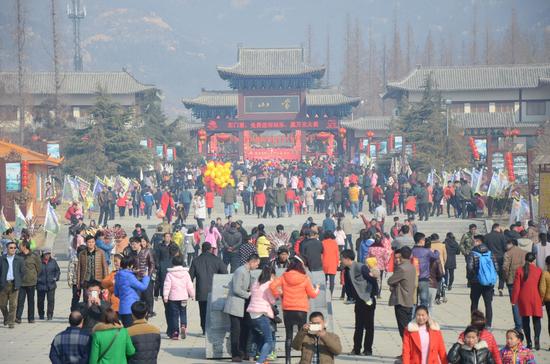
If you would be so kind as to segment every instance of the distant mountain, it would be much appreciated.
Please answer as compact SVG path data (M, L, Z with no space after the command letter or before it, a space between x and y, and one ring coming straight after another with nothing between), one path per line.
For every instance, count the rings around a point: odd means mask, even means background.
M229 65L236 62L237 45L265 47L305 45L307 24L312 26L312 56L314 63L325 64L326 33L330 31L331 45L331 82L340 80L343 56L345 23L347 14L353 23L356 18L366 32L369 24L380 49L384 38L390 44L393 28L394 10L397 17L402 44L407 21L413 26L417 48L425 41L428 29L432 30L436 42L443 42L448 31L456 34L456 48L461 46L460 38L469 41L473 0L426 0L404 1L352 0L280 0L276 1L254 0L81 0L87 8L87 17L81 22L81 35L85 70L94 71L126 69L142 82L155 84L163 91L165 111L172 116L186 112L180 100L198 94L201 88L223 88L227 86L218 76L215 69L216 64ZM520 24L539 41L544 28L550 26L550 2L543 0L478 0L478 15L480 23L490 18L492 31L502 34L509 20L511 8L517 6ZM27 16L27 68L35 70L52 69L50 0L19 0L24 4ZM15 0L2 0L0 4L0 69L15 69ZM57 0L63 69L72 70L72 24L66 16L66 7L69 0Z

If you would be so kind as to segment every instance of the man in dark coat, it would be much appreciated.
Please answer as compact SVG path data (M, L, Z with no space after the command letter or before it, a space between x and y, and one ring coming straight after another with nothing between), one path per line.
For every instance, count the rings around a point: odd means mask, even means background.
M322 271L322 259L323 247L322 243L318 239L315 231L311 229L307 229L304 231L305 239L300 245L300 256L304 259L306 264L310 271Z
M146 317L148 310L148 305L143 301L135 301L131 307L133 319L133 324L128 329L128 333L136 350L134 355L128 358L128 364L157 363L157 359L160 348L161 340L159 328L147 322Z
M30 241L22 241L19 245L20 252L19 256L23 257L23 268L24 274L21 283L21 287L19 291L15 323L21 323L21 320L25 303L27 300L28 310L28 323L35 323L35 292L39 274L41 270L42 265L39 257L30 250Z
M237 228L237 223L232 221L229 225L229 228L222 233L223 239L223 262L227 265L231 264L231 274L240 266L240 262L239 249L243 241L243 237L241 232Z
M15 254L16 250L16 246L15 242L8 242L6 245L7 254L0 257L0 309L2 312L4 320L4 325L9 325L9 328L14 328L15 317L19 290L21 286L24 273L24 262L22 258Z
M505 278L503 276L503 269L504 255L506 251L506 246L507 240L501 229L500 225L496 223L492 225L491 232L485 235L485 243L497 261L498 267L499 282L498 287L500 297L503 295L502 289L503 290L505 282Z
M208 294L212 291L213 278L214 274L227 274L227 268L221 259L212 254L212 245L208 242L202 243L202 254L193 260L189 272L191 279L196 280L196 300L198 301L200 313L200 322L203 334L205 334L206 311Z

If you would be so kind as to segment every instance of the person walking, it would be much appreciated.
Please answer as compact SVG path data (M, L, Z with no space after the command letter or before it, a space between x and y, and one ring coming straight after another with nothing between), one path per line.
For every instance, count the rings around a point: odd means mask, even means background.
M79 290L86 287L86 283L94 280L99 281L103 280L109 273L108 267L106 261L103 251L96 247L95 240L92 235L87 235L85 239L86 245L86 249L81 252L78 256L78 260L76 272L77 274L77 290ZM84 300L86 301L86 290Z
M445 240L445 246L447 257L445 264L445 282L447 286L447 290L451 292L454 281L454 272L457 266L456 261L456 257L460 252L460 247L453 233L451 232L447 232Z
M234 221L230 223L228 229L224 231L222 235L224 244L223 251L223 260L225 264L231 266L231 273L235 272L236 269L240 266L240 262L239 249L243 242L242 234L237 230L237 225Z
M499 278L498 289L500 297L504 295L502 291L504 287L505 281L503 273L504 255L506 251L506 238L503 233L499 224L495 223L491 228L491 232L485 235L485 243L496 259L498 264L498 271L497 271Z
M309 306L308 298L315 298L319 294L320 286L318 283L314 288L306 273L303 261L299 257L295 256L284 273L270 284L270 289L275 298L282 296L283 319L285 328L285 362L289 364L291 359L291 347L293 336L293 330L296 325L299 331L306 323Z
M108 307L103 314L102 321L93 327L91 342L89 360L89 364L107 364L114 363L127 364L127 359L135 354L135 348L128 333L127 329L122 326L118 320L115 311Z
M416 295L415 293L417 281L416 269L410 260L412 255L412 250L406 246L395 252L396 262L393 275L387 281L391 292L389 300L389 305L394 307L395 315L400 335L403 339L405 328L412 315L412 309L416 302Z
M136 261L136 272L138 279L142 279L143 277L148 276L151 278L148 286L146 290L142 292L141 299L147 303L149 317L153 317L157 314L154 313L154 290L155 282L152 277L154 277L156 271L155 262L152 251L147 244L144 246L139 238L135 237L130 238L130 251L128 255L133 257Z
M0 257L0 309L3 315L3 321L4 325L8 325L10 329L14 328L18 299L18 295L22 282L24 274L24 261L22 257L16 254L16 242L10 241L4 245L8 253Z
M83 317L79 311L72 311L69 316L69 327L55 336L50 347L49 358L52 364L63 364L67 363L73 364L88 363L88 360L90 352L90 336L87 330L82 329Z
M212 250L214 255L218 255L219 250L222 240L222 236L218 229L217 229L215 220L212 220L209 228L205 230L205 234L204 241L210 243L212 247Z
M257 189L254 195L253 201L258 219L262 216L264 208L266 204L266 196L264 191L259 189Z
M191 278L189 274L189 268L185 268L185 260L183 255L177 255L172 258L172 267L168 269L163 288L163 299L169 312L168 317L167 326L168 336L172 339L176 340L180 337L185 340L187 333L187 306L189 298L195 298L195 292Z
M539 284L539 292L543 303L546 309L548 324L548 332L550 336L550 256L546 258L545 262L546 264L546 270L544 271Z
M349 275L350 279L349 286L350 294L355 302L355 329L353 339L354 343L351 355L361 355L361 348L363 347L362 355L367 356L372 356L372 347L374 339L374 319L376 307L376 296L378 292L377 283L377 277L374 276L367 265L355 261L355 253L351 250L344 250L342 253L342 265L349 270Z
M107 297L106 301L109 303L111 308L118 314L119 310L120 302L119 298L114 295L115 279L116 274L120 268L121 261L123 257L121 254L115 254L113 257L113 261L114 269L110 272L108 276L104 278L101 282L101 288L107 291Z
M378 299L381 298L381 294L384 272L388 271L388 267L390 262L391 257L391 253L389 249L385 247L382 241L382 237L380 234L376 234L374 239L374 243L369 247L367 255L367 259L372 258L376 259L376 269L380 272L378 282L378 291L376 292L376 296Z
M156 364L158 355L160 349L161 343L160 331L158 327L148 323L146 317L148 313L148 305L143 301L137 301L131 305L133 324L127 329L133 345L135 349L135 354L128 358L128 364L143 364L145 363Z
M415 312L415 318L407 326L404 331L402 350L402 364L447 364L447 354L442 334L439 325L430 318L427 306L418 305Z
M233 214L234 203L237 202L237 196L235 188L231 185L227 185L223 190L222 199L223 204L224 202L224 209L225 217L227 218L231 217L234 213Z
M332 296L334 290L335 282L335 278L338 268L340 261L339 247L337 243L333 231L326 231L323 238L322 245L322 261L323 271L325 274L325 281L328 281L330 292Z
M158 297L162 294L163 290L163 285L167 274L167 270L172 264L172 258L175 253L179 251L179 247L172 241L172 237L170 233L163 233L163 241L155 246L153 254L155 261L157 275L155 285L154 293L154 297Z
M468 284L470 288L471 311L477 310L480 298L483 297L488 327L492 328L492 302L494 289L497 279L498 264L495 258L484 243L484 236L480 235L474 235L474 245L470 253L466 258L466 268Z
M26 239L20 242L19 247L20 252L19 255L23 260L23 276L21 282L21 287L19 290L16 315L15 322L19 324L21 320L26 299L27 301L27 313L29 323L35 323L35 292L39 274L42 266L39 256L35 254L31 251L30 242Z
M547 267L545 262L547 257L550 256L550 244L548 244L548 235L544 233L540 233L538 237L538 242L534 246L534 253L536 254L536 258L537 266L543 270Z
M517 269L522 267L525 263L525 251L520 248L516 239L508 239L506 246L506 250L503 261L503 278L505 280L511 303L514 322L514 328L519 331L522 331L522 322L518 307L517 305L512 304L512 295L515 276Z
M412 250L412 255L418 261L419 269L419 276L418 289L419 303L424 306L429 307L430 301L429 283L430 273L430 267L432 262L439 259L439 251L433 251L425 246L426 238L424 234L418 231L414 236L415 245Z
M523 345L523 339L524 337L522 333L514 329L506 330L506 345L500 350L499 355L502 359L502 364L535 364L536 362L535 357L531 349L528 348Z
M479 338L487 343L488 348L491 353L496 364L502 364L501 356L499 354L499 347L494 336L491 331L486 328L486 319L484 314L480 310L476 310L471 313L471 319L470 326L474 327L479 333ZM464 342L465 336L465 332L461 332L457 340Z
M228 293L223 312L227 313L230 317L231 331L230 329L232 362L241 362L248 357L246 346L248 337L248 326L249 316L246 311L250 299L251 271L257 269L260 263L260 259L258 255L252 254L248 259L246 263L234 271L229 287Z
M201 231L204 227L204 221L206 218L206 206L204 198L202 194L198 193L197 192L193 200L192 205L194 212L194 217L197 223L197 225Z
M322 264L323 244L318 239L318 235L317 231L311 228L309 228L304 230L304 234L305 238L301 243L299 247L299 251L300 257L304 260L305 264L309 269L311 271L322 271L323 267Z
M268 287L275 277L275 271L273 267L268 266L263 268L258 280L252 284L250 292L250 302L247 309L251 319L251 328L256 332L252 337L256 339L256 344L259 355L256 361L257 364L262 364L267 361L269 354L273 352L275 344L271 321L275 319L274 313L272 308L275 303L275 299Z
M539 285L542 274L542 270L536 266L536 256L532 253L526 253L525 262L524 266L516 271L513 285L512 298L512 304L517 304L522 321L523 332L526 339L528 348L532 350L533 346L530 325L532 319L534 330L534 346L535 350L540 350L540 344L541 320L542 314L541 299L539 291Z
M214 255L210 243L204 242L201 249L202 253L192 261L189 273L192 280L195 280L196 288L196 299L199 305L200 323L202 330L202 335L206 334L205 333L206 313L208 294L212 291L213 279L214 274L227 274L227 268L221 259Z
M44 304L47 296L47 320L52 320L54 311L55 300L56 284L60 277L60 269L55 259L51 257L51 248L47 248L42 251L41 268L40 272L38 276L36 288L38 297L37 304L39 319L44 321Z
M126 256L121 259L120 270L115 275L114 295L120 299L118 316L125 327L130 327L133 321L131 311L131 307L133 303L140 300L141 292L145 291L149 285L150 277L145 275L141 281L136 277L136 273L134 272L136 261L133 257Z

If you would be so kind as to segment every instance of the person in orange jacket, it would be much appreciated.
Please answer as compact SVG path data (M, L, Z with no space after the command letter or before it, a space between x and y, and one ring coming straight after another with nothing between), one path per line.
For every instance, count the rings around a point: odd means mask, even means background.
M442 334L439 325L429 317L428 308L422 305L416 307L415 315L415 319L408 324L404 332L402 352L402 364L448 364L446 350Z
M334 290L335 280L335 276L340 262L338 245L335 239L334 233L332 231L328 231L324 233L322 244L323 245L322 262L323 270L325 274L325 279L329 281L329 285L331 296Z
M105 290L107 294L106 301L110 303L113 310L118 313L119 309L119 302L120 304L119 298L114 295L115 275L120 268L120 264L122 259L122 254L115 254L113 258L114 269L101 281L101 287Z
M286 272L274 280L270 285L270 289L275 298L282 296L282 302L283 316L285 328L285 353L286 361L289 362L291 353L291 345L293 337L293 329L296 325L298 331L307 323L307 314L309 310L309 302L308 298L314 298L319 294L320 286L318 283L314 288L310 279L306 273L302 259L295 255L295 258L290 262Z

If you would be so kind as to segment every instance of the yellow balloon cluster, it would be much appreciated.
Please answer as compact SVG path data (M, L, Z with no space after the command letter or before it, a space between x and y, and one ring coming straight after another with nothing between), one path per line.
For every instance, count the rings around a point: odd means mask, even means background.
M235 186L235 180L231 176L231 172L232 164L229 162L224 163L211 161L207 163L204 173L204 181L205 185L212 187L215 185L221 188L225 188L229 185L233 187Z

